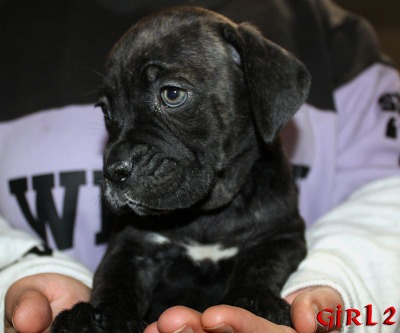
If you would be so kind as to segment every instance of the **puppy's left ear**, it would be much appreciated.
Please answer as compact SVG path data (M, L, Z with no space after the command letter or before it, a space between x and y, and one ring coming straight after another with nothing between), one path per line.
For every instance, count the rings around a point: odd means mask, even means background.
M311 79L309 73L305 67L300 61L287 51L263 37L257 29L249 24L244 23L235 27L229 25L225 26L224 31L225 39L239 52L241 59L241 64L243 68L249 92L251 105L254 113L254 118L260 133L265 142L272 142L280 129L294 114L304 102L308 94Z

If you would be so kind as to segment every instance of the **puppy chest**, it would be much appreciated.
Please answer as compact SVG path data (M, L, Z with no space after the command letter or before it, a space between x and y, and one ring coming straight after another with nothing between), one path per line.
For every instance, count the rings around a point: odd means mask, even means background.
M157 319L163 311L172 306L177 305L183 305L201 311L213 305L220 304L225 295L228 285L229 277L232 271L234 261L230 259L223 259L216 261L210 259L209 253L193 253L193 248L191 254L195 259L186 254L168 262L164 267L159 277L158 283L154 289L152 301L149 308L146 316L149 322Z
M236 254L240 251L236 247L226 248L219 244L201 244L194 242L181 243L177 242L173 242L165 237L157 235L153 235L153 240L159 243L160 247L164 249L166 254L169 250L175 254L166 258L153 293L153 298L146 316L149 321L157 319L162 312L169 307L175 305L184 305L202 311L208 307L220 303L223 298L227 289L230 276L234 267Z

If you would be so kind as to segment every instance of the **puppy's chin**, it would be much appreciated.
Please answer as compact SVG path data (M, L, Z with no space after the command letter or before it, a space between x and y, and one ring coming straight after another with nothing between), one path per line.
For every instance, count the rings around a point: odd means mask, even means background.
M211 188L212 176L208 175L203 177L203 181L195 184L199 186L191 186L192 190L186 190L190 186L184 181L180 182L180 185L176 186L164 184L158 186L159 190L150 193L143 188L143 182L139 186L137 182L122 184L117 184L107 179L104 179L103 186L103 194L110 209L115 213L119 215L124 215L133 212L140 216L153 215L163 215L180 210L194 208L207 197Z
M129 198L129 196L125 195L127 201L126 202L126 208L128 211L132 211L136 213L136 214L140 216L157 215L162 215L167 214L170 210L152 208L147 206L146 205L134 200L134 199Z
M106 181L104 184L104 196L109 207L115 214L120 215L124 215L133 212L140 216L153 215L159 215L166 214L169 210L153 208L139 201L132 198L126 193L120 189L116 189Z

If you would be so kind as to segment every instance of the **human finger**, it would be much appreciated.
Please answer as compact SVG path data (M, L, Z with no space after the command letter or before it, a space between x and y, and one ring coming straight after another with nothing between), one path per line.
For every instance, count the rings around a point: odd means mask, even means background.
M244 309L226 305L219 305L207 309L203 314L201 318L202 324L204 328L207 332L218 333L266 333L264 332L273 333L297 333L289 327L275 324Z
M162 313L157 322L157 331L152 332L155 327L150 325L148 333L204 333L201 323L201 313L187 307L181 306L176 306L168 309Z
M337 332L341 324L340 321L336 323L336 319L328 313L324 313L324 310L329 309L336 309L338 305L342 306L343 301L339 293L335 289L328 287L314 287L312 288L308 288L297 293L293 299L292 306L292 321L295 328L298 333L330 332ZM316 320L318 315L320 320Z
M44 331L45 329L49 327L52 321L52 312L49 301L46 296L39 291L38 290L30 289L21 292L15 299L11 300L9 298L10 306L6 306L6 321L8 322L8 326L7 330L11 332L14 330L21 333L36 333ZM13 295L8 295L8 297L13 297Z

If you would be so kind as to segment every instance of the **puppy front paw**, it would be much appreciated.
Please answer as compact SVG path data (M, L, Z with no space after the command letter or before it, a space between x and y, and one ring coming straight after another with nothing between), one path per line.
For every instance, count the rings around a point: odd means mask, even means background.
M77 304L69 310L62 311L55 319L51 328L51 333L74 333L78 332L93 333L142 333L147 325L142 320L135 321L130 318L126 318L117 309L100 311L92 307L92 304L82 302Z
M85 332L96 332L100 333L105 332L104 328L105 329L101 314L101 313L96 310L88 303L81 302L72 307L71 309L62 311L55 319L52 325L51 329L51 333L62 333Z

